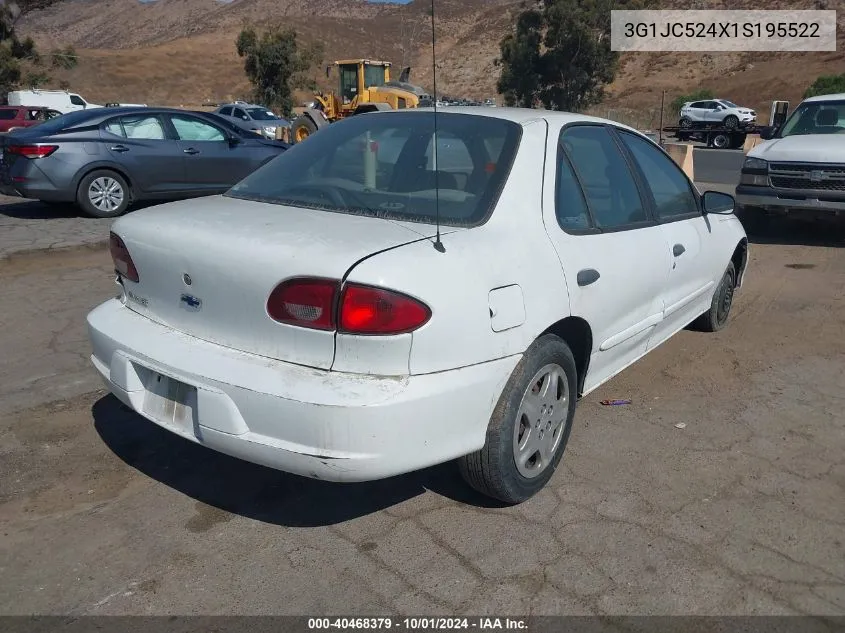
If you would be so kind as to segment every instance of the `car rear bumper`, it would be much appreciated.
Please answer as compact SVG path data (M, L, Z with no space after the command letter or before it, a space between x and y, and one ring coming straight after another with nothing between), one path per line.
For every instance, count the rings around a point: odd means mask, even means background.
M747 207L757 207L773 213L781 214L808 215L821 217L826 216L832 217L845 215L845 194L798 190L784 191L765 186L738 185L736 189L735 199L738 204Z
M19 159L10 166L0 165L0 193L7 196L18 197L55 202L71 202L75 200L75 192L68 189L56 186L34 162L26 159Z
M367 481L401 474L445 462L483 447L488 421L519 356L434 374L391 378L317 370L233 350L180 333L133 312L115 298L94 309L86 318L93 350L91 359L111 392L134 411L168 430L214 450L286 472L329 481ZM175 422L168 409L168 419L154 409L159 374L188 385L184 423Z

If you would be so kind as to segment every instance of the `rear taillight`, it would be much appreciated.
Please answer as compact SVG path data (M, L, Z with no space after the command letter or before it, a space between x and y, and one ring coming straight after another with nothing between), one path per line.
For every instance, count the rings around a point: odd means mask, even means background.
M139 275L126 246L122 239L112 231L110 234L110 252L116 272L120 274L121 276L134 282L139 282Z
M384 289L352 283L345 285L339 297L340 282L336 280L311 278L298 278L284 281L272 291L267 302L267 314L276 321L310 329L335 330L343 333L365 335L392 335L410 332L424 325L431 318L431 311L425 304L404 294Z
M339 313L339 331L353 334L386 335L405 333L418 329L429 320L431 313L428 307L415 299L399 293L379 288L350 284L344 288Z
M300 278L286 281L277 286L270 295L267 302L267 311L270 317L279 322L320 330L333 330L335 326L334 309L339 282L333 280L306 278Z
M5 147L5 153L18 155L30 159L44 158L49 156L57 150L59 146L53 145L45 145L34 144L30 145L9 145Z

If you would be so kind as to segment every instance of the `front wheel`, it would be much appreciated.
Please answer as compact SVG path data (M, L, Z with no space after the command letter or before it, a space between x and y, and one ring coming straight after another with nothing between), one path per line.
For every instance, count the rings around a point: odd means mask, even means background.
M539 492L552 477L566 447L574 418L577 396L577 370L571 350L563 340L553 335L544 335L532 344L514 370L497 404L488 426L485 444L483 449L459 459L460 472L467 483L481 493L509 504L521 503Z
M124 178L116 172L109 170L97 170L83 177L78 188L77 195L77 203L84 212L92 217L103 218L118 217L126 212L130 203L130 193L129 188Z
M736 272L734 264L730 262L713 296L709 310L698 318L693 324L694 329L709 332L715 332L721 330L726 325L731 309L736 286Z
M728 115L724 120L724 126L728 129L736 129L739 124L739 119L734 115Z
M682 117L679 122L679 126L684 129L690 129L692 126L692 120L687 117Z
M309 136L317 132L318 128L314 121L308 115L300 115L293 123L291 127L291 143L298 143L304 140Z

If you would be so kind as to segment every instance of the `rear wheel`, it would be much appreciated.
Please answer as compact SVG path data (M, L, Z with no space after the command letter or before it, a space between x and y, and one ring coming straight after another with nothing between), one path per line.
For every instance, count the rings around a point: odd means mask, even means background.
M116 172L109 170L97 170L84 177L80 183L77 193L77 202L84 212L91 216L101 218L116 217L124 214L128 208L130 201L130 191L125 179Z
M736 129L739 124L739 120L737 116L733 115L728 115L724 120L724 124L727 129Z
M316 133L318 128L312 119L306 115L300 115L293 123L291 127L292 133L292 142L297 143L302 141L312 134Z
M730 262L717 289L712 298L710 309L693 322L693 327L701 331L714 332L721 330L726 324L731 310L736 284L736 272L734 264Z
M489 423L485 444L483 449L459 459L460 472L468 484L481 493L509 504L515 504L527 500L543 488L552 476L564 452L571 430L577 399L576 365L572 353L564 341L553 335L544 335L534 342L515 369L502 393Z

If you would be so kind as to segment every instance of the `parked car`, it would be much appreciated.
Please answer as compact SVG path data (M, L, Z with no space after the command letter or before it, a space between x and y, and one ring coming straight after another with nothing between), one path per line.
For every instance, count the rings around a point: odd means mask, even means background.
M63 114L56 110L44 107L10 106L0 106L0 133L3 133L22 128L31 127L47 120Z
M750 150L743 164L740 181L735 192L740 207L738 213L750 232L762 231L771 216L776 215L807 219L835 218L845 216L845 94L831 94L812 97L804 100L779 128L768 127L761 130L762 143Z
M215 113L225 118L243 129L268 138L275 139L277 127L289 127L289 122L263 106L241 102L224 105L216 109Z
M81 110L102 108L102 105L89 103L78 94L62 90L52 90L32 89L28 90L10 91L7 96L7 103L11 106L40 106L53 109L65 113Z
M51 202L76 202L85 213L95 217L114 217L124 214L133 202L143 200L162 200L201 196L222 193L257 168L283 153L289 145L252 135L218 117L206 113L164 108L105 108L66 114L35 127L12 132L3 138L0 159L0 193Z
M697 127L703 125L711 125L721 124L728 129L733 129L743 126L754 124L756 120L756 112L752 109L739 106L725 99L714 99L685 103L680 112L680 126L684 128Z
M164 205L119 218L112 226L111 251L123 294L95 308L87 318L95 366L114 395L144 417L185 438L230 455L308 477L337 481L363 481L393 476L457 458L466 481L483 493L514 504L540 491L555 471L570 437L577 401L691 323L707 332L724 328L747 264L747 239L728 194L699 191L662 148L635 130L610 121L581 115L525 109L467 107L370 113L338 122L251 174L222 196ZM401 151L385 160L380 153L383 139L403 140ZM431 149L436 115L437 151Z

